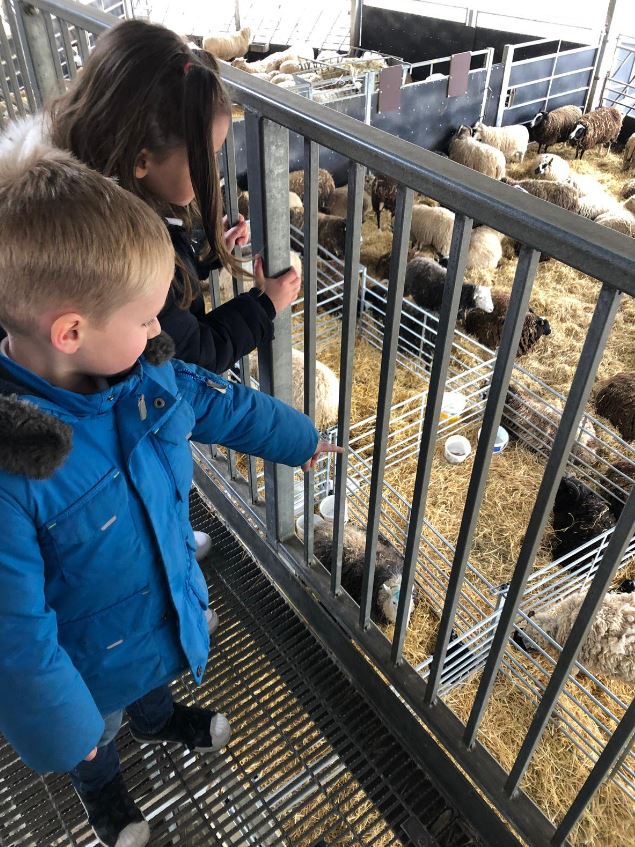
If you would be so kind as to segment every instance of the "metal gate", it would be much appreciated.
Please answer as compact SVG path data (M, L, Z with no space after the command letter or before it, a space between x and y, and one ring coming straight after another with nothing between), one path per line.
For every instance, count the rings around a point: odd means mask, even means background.
M290 227L288 200L289 132L303 136L305 173L303 343L305 354L305 411L314 416L316 335L321 310L318 287L318 148L327 147L348 159L349 202L337 332L340 339L340 389L337 440L345 449L334 468L333 566L329 574L313 557L314 505L321 474L309 473L304 480L304 544L295 536L293 471L248 461L245 472L234 452L211 458L208 448L194 445L196 485L349 674L364 690L407 748L432 753L440 743L516 834L529 845L563 845L600 784L618 774L633 774L630 749L635 731L635 701L623 705L609 737L595 741L592 764L565 816L554 822L523 793L523 779L552 717L559 712L583 640L629 546L635 527L635 491L628 497L616 527L594 557L586 597L571 632L552 663L530 726L517 728L523 739L512 767L504 768L488 751L480 733L497 677L514 647L511 639L523 621L526 588L561 478L565 472L608 337L623 295L635 296L635 242L383 132L227 67L222 74L234 100L244 106L253 250L264 252L266 276L274 276L288 267ZM568 396L546 457L545 469L511 582L488 625L491 631L473 705L465 723L444 703L444 682L458 655L454 632L471 574L469 559L522 327L542 251L602 284ZM457 317L473 222L485 223L519 241L521 248L501 344L490 369L480 409L482 425L456 547L448 546L424 519L444 389L451 374ZM391 400L395 380L411 216L415 191L433 198L456 213L444 296L431 350L417 436L417 470L412 497L400 518L393 511L387 519L403 521L403 577L394 632L389 639L371 620L374 573L380 529L394 498L384 474L392 457ZM364 181L368 168L399 182L390 270L382 326L378 399L367 455L361 456L351 436L350 426L360 270L360 242ZM66 0L37 0L40 23L54 49L44 55L34 27L24 25L23 9L16 7L17 33L35 89L57 78L63 52L71 75L73 41L64 37L66 23L74 28L79 42L115 22ZM448 569L435 571L440 593L440 621L425 678L404 656L410 598L423 545L431 545ZM356 503L366 535L363 586L357 603L341 589L346 500L353 483L365 496ZM291 399L292 313L276 318L276 337L271 346L260 350L260 386L287 401ZM226 206L231 220L238 216L234 139L231 127L223 152ZM241 379L249 381L249 362L241 363ZM63 37L60 46L52 28L57 21Z
M635 37L622 35L618 37L612 68L605 81L602 96L602 106L615 106L626 116L635 117Z

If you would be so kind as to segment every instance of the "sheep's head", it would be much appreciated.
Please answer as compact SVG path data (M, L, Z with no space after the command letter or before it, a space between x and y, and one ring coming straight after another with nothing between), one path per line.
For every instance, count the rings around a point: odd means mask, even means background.
M534 128L542 123L546 118L548 113L545 111L541 111L536 114L536 116L530 121L529 126L530 128Z
M569 136L569 142L574 143L580 141L586 136L588 129L586 125L582 123L578 123L574 129Z
M573 510L587 490L585 486L573 477L568 476L564 476L561 481L554 502L554 511L561 513Z
M390 623L396 622L399 599L402 579L401 575L397 575L384 582L380 587L378 593L378 604L386 620ZM407 620L408 625L414 608L414 598L412 593L408 610Z
M551 167L555 158L551 155L544 155L539 158L537 166L534 170L534 174L538 175L546 173Z
M536 326L541 336L547 336L551 334L551 329L549 321L545 318L539 317L536 322Z
M494 306L492 298L491 289L487 286L476 285L474 291L474 306L479 309L480 309L487 313L492 313L494 310Z
M472 137L473 133L472 129L469 126L461 125L457 131L455 137L457 139L463 139L468 137Z

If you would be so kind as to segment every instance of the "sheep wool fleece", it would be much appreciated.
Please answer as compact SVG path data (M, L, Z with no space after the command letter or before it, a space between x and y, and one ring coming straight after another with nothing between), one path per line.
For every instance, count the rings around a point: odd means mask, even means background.
M55 426L62 422L72 431L72 446L63 462L48 479L19 475L0 467L0 521L4 529L0 547L0 730L27 765L39 772L68 772L94 748L105 729L102 716L126 706L157 686L169 682L188 668L197 684L202 680L210 646L204 612L209 601L205 581L195 559L188 500L192 477L192 459L188 438L222 445L290 466L302 465L315 451L319 435L307 417L261 392L234 385L201 368L175 360L156 367L142 358L125 378L105 390L84 396L55 387L2 355L0 364L3 386L15 386L10 395L32 404L34 414L47 414Z

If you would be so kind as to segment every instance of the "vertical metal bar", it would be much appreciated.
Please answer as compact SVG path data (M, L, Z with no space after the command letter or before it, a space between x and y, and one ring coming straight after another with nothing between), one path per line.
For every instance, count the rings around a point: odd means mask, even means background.
M72 80L77 76L77 70L75 65L74 56L71 39L67 22L59 18L59 23L67 61L68 72Z
M56 35L54 31L52 20L52 15L43 11L42 16L48 38L53 59L53 63L58 82L58 84L64 82L64 76L57 41ZM58 90L62 90L59 86L58 86Z
M635 488L631 493L611 537L596 573L564 645L560 656L538 705L534 716L505 786L507 792L513 795L526 770L554 709L558 699L564 688L579 651L589 632L594 618L605 597L626 550L632 538L635 527Z
M435 439L442 402L443 389L447 378L454 332L460 301L462 285L469 252L469 247L473 220L462 215L456 215L452 238L446 282L440 313L438 330L426 402L426 409L413 494L413 499L404 555L404 566L392 646L392 659L394 663L400 663L404 644L412 589L414 580L434 455Z
M632 742L635 731L635 697L628 708L619 724L604 748L587 779L558 827L550 842L551 847L561 847L565 842L572 829L602 783L605 777L615 763Z
M240 4L240 0L234 0L234 17L235 27L238 32L241 28L241 21Z
M84 66L89 57L90 53L90 48L87 36L86 31L80 28L77 28L77 32L79 49L80 55L82 59L82 65Z
M19 13L16 17L11 0L5 0L3 8L10 30L13 46L13 51L17 59L23 87L26 94L30 111L35 112L41 103L37 98L37 85L32 61L28 52L29 48L22 19L23 11L19 3L15 4ZM20 95L20 87L16 79L16 96Z
M368 71L365 75L365 109L364 122L368 125L370 125L372 121L372 101L375 85L376 73L373 71Z
M318 213L319 155L318 145L305 138L304 147L304 230L303 235L304 251L303 258L304 330L304 412L315 422L316 345L317 285ZM313 559L315 491L313 469L305 475L304 484L304 560L308 565Z
M287 129L248 111L244 114L247 139L248 173L252 227L252 244L262 251L265 277L277 277L289 268L289 239L290 227L288 198L289 134ZM259 379L261 389L289 403L292 397L291 338L291 310L287 309L275 318L275 336L274 341L259 348ZM272 542L286 540L294 534L293 469L265 461L265 503L268 539Z
M501 418L532 288L539 260L539 252L524 245L519 257L507 315L493 372L480 435L464 508L453 561L425 696L426 703L431 704L436 699L446 653L463 582L492 458L492 451L498 426Z
M361 47L362 25L363 7L363 0L351 0L350 13L350 47L351 51Z
M60 94L58 65L60 56L55 62L55 43L49 40L48 29L46 23L50 26L50 17L48 13L42 13L33 7L20 3L16 4L19 12L23 38L28 50L33 72L33 80L38 92L38 99L40 105Z
M494 48L487 48L486 53L485 75L483 91L483 95L481 103L481 108L479 118L480 121L485 121L485 114L487 106L487 99L489 91L489 86L491 77L491 73L494 59Z
M389 275L388 297L386 311L378 393L378 405L372 463L364 568L360 606L360 626L367 628L370 623L378 533L383 493L383 484L397 352L405 275L412 217L413 190L401 185L397 199Z
M609 0L606 16L598 48L591 85L590 85L584 109L585 112L590 110L596 106L596 93L601 80L605 85L613 60L614 49L617 45L617 39L613 37L614 21L614 17L617 4L617 0ZM608 51L608 45L612 40L614 43L612 51Z
M501 127L506 105L510 77L513 63L514 49L514 45L508 44L504 46L503 55L503 75L501 85L501 92L499 100L495 125Z
M523 594L526 582L534 562L555 497L559 483L563 475L570 453L620 301L621 293L604 285L601 290L555 438L510 585L497 627L468 722L465 735L466 745L472 746L491 693Z
M336 456L335 501L335 520L334 524L331 580L331 590L336 595L340 591L343 544L344 518L351 413L353 365L355 346L356 314L359 281L361 230L365 168L351 161L348 171L348 207L345 251L340 366L340 385L337 440L344 451Z

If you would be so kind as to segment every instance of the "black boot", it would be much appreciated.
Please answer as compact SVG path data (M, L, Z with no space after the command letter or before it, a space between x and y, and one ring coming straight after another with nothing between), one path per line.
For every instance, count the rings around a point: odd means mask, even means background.
M215 713L210 710L197 707L188 707L175 702L173 715L168 722L161 730L154 734L145 733L130 725L130 731L134 739L141 743L148 744L161 744L165 742L172 742L182 744L191 750L202 751L217 751L225 747L231 736L231 728L225 716L221 713Z
M144 847L148 844L150 837L149 825L132 799L119 772L97 795L89 796L79 795L87 813L89 821L101 845L105 847Z

